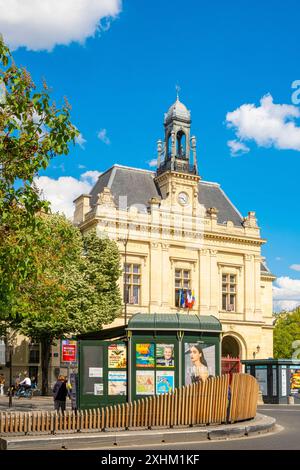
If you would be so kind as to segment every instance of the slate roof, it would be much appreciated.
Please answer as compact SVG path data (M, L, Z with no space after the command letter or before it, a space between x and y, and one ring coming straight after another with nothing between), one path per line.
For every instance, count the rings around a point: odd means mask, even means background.
M154 181L155 172L117 165L115 165L100 175L97 182L90 192L92 206L96 204L98 194L102 192L105 186L111 190L116 206L129 207L135 204L141 210L149 205L149 200L153 197L161 197L159 190ZM241 226L243 220L241 215L228 198L221 188L219 184L202 181L199 182L199 202L204 205L206 209L212 207L216 207L219 211L217 217L218 223L222 224L228 221L232 221L234 225Z
M271 273L271 272L267 266L265 262L261 262L261 273L266 275L267 273L269 276L273 276L276 277L275 275Z

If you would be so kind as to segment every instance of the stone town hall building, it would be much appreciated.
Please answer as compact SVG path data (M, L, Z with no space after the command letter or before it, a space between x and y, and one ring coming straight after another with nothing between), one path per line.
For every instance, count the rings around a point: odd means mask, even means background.
M157 142L157 170L152 171L115 165L100 175L90 194L76 198L74 221L84 233L95 227L100 237L104 234L117 241L123 260L124 274L121 280L127 321L133 313L180 313L206 315L213 315L221 320L223 332L222 355L243 358L265 358L273 356L272 295L272 282L275 278L268 270L261 255L261 246L266 242L261 237L254 211L243 218L217 183L203 181L198 170L196 151L196 138L190 135L191 125L190 112L178 98L165 115L164 122L165 139ZM194 295L195 301L191 309L183 308L182 299L188 295ZM124 323L124 311L122 316L116 320L111 327Z

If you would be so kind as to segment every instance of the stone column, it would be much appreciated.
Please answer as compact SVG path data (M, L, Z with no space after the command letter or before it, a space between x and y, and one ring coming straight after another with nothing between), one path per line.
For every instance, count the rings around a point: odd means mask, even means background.
M209 314L210 298L210 258L208 249L200 249L199 252L199 272L200 276L199 283L199 300L200 314Z
M255 288L254 281L253 256L246 254L244 257L244 262L245 266L244 273L244 312L245 320L248 321L253 320L254 304L254 292Z
M219 294L219 279L217 261L217 250L210 250L210 311L212 315L214 315L218 314L219 310L218 306L219 306L218 298Z
M255 301L254 306L254 311L255 319L261 321L262 321L262 316L261 295L261 256L259 255L255 255L254 258L254 279L255 283L254 296L255 296L254 301Z
M168 310L170 303L170 291L173 287L174 281L172 278L172 270L170 265L169 252L169 245L163 243L161 246L161 305L164 310Z
M159 242L150 242L150 260L149 267L150 271L149 276L149 313L155 313L160 305L161 303L161 271L160 267L161 257L161 248Z

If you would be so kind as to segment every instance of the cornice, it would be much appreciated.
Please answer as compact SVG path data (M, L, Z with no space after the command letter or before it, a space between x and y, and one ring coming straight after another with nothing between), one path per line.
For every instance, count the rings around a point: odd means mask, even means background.
M238 326L242 325L249 326L249 325L254 326L258 326L262 327L266 324L264 322L260 321L254 321L236 320L235 319L229 320L223 320L220 315L220 322L225 324L240 325Z
M204 232L204 238L210 239L214 239L226 241L232 241L238 243L254 245L262 245L266 243L266 239L256 238L250 238L250 237L231 234L225 234L218 232L217 233L213 232Z
M278 278L274 275L270 274L265 274L261 272L261 279L273 281L277 279Z
M165 179L163 178L169 179L170 177L174 177L179 179L182 180L186 180L198 182L202 179L201 178L199 175L194 175L187 173L183 173L169 170L159 175L155 176L155 180L159 181Z

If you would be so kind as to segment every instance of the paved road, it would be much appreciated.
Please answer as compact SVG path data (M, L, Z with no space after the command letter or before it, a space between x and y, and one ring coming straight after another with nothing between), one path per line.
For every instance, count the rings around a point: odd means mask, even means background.
M173 445L166 444L159 447L162 450L172 449L177 450L199 450L203 449L212 450L231 450L235 449L246 450L267 450L300 450L300 405L265 405L257 407L260 413L274 417L277 422L278 428L277 432L263 436L225 441L211 441L187 444L185 443ZM19 400L13 398L13 408L10 410L26 410L30 411L40 409L49 410L53 410L53 401L52 397L35 397L30 400L22 398ZM8 397L0 397L0 411L8 410ZM118 447L118 449L124 449L132 450L141 448L137 446L135 447ZM148 446L145 444L142 448L151 450L159 446ZM67 400L67 409L71 408L70 400ZM90 448L97 449L97 447L88 447Z
M160 450L300 450L300 405L264 405L259 407L258 411L263 414L274 417L277 421L277 431L263 436L250 437L226 441L209 441L187 444L185 443L172 445L168 444L163 444L160 446L147 446L146 443L142 446L120 447L113 449L126 450L139 450L137 449L149 450L153 449ZM88 449L97 449L97 447L88 447Z

